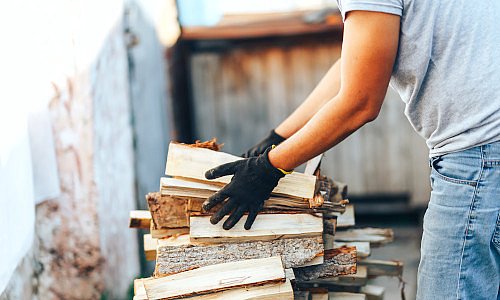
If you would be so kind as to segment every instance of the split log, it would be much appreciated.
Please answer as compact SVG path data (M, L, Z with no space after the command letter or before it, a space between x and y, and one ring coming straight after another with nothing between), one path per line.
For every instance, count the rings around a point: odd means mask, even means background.
M367 300L383 300L384 298L385 288L380 286L371 285L368 285L361 287L360 293L361 292L366 295Z
M222 225L228 216L224 217L217 225L211 225L209 216L194 216L190 217L190 237L192 243L218 243L237 242L257 240L262 241L296 237L314 237L321 236L323 231L323 222L322 218L307 214L263 214L258 216L252 226L251 230L244 229L244 224L248 216L244 215L238 223L230 230L223 229Z
M333 248L348 247L356 247L357 256L358 260L361 258L365 258L369 256L371 253L370 243L368 242L334 242L333 244ZM325 249L329 249L326 245L325 243Z
M339 292L330 292L329 295L329 299L332 300L367 300L366 295L357 293Z
M152 237L158 239L166 238L171 236L183 234L188 234L190 229L188 228L190 227L173 228L155 229L154 225L152 224L151 223L150 232Z
M165 174L170 176L190 178L207 182L204 176L206 171L220 165L242 159L241 157L236 156L226 153L211 150L203 148L197 148L184 144L172 143L169 146ZM280 180L273 193L284 196L308 199L314 196L316 177L314 176L296 172L293 172ZM225 176L209 181L222 184L226 184L230 182L232 176Z
M367 274L367 268L364 266L357 266L356 273L347 275L340 275L336 277L314 279L308 280L299 280L298 273L295 269L294 271L296 276L296 284L299 289L313 289L324 288L335 291L338 290L347 290L345 289L359 290L360 287L366 285L368 279Z
M354 242L370 242L371 246L379 246L393 241L394 234L392 229L373 228L364 228L360 229L351 229L344 231L337 231L335 235L335 241Z
M151 234L144 234L143 239L143 246L146 260L151 261L156 259L156 254L157 250L158 242L156 238L153 238Z
M254 259L220 264L208 266L164 277L145 280L143 281L148 299L170 299L182 297L200 295L208 293L221 291L237 287L246 287L271 283L277 283L285 281L285 277L283 265L280 256L261 259Z
M151 214L149 211L145 210L132 210L134 211L130 211L129 220L129 228L133 228L148 229L150 228L151 218Z
M366 266L368 269L368 277L383 276L389 276L398 277L402 276L403 272L403 262L399 261L395 261L373 260L368 259L359 261L359 265Z
M189 226L189 219L187 213L187 206L188 200L165 195L156 192L147 194L146 198L152 218L152 222L156 229L176 228L187 227Z
M156 276L163 276L177 273L196 268L228 262L248 259L265 258L275 256L281 256L283 261L283 265L288 268L299 266L312 260L316 257L323 255L323 243L321 237L281 239L270 241L257 241L238 243L207 245L191 245L189 235L182 235L180 236L159 240L158 250L155 273Z
M330 213L335 216L337 221L336 225L338 228L342 228L351 227L355 225L355 221L354 206L352 205L346 205L345 210L346 211L342 213L334 212Z
M134 295L133 300L148 300L146 293L146 292L143 281L147 278L140 278L134 280Z
M229 290L192 297L186 298L192 300L232 300L236 299L241 300L254 300L258 299L273 300L294 300L294 295L292 285L288 279L284 282L267 284L266 285L235 288Z
M297 281L307 281L314 280L319 278L332 277L343 275L353 274L356 273L356 251L354 247L349 248L345 247L343 248L326 250L324 254L324 263L319 265L296 268L294 270L295 277Z

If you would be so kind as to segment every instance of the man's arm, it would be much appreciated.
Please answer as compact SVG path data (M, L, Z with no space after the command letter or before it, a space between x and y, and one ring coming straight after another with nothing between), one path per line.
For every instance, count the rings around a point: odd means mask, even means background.
M304 126L322 106L338 94L340 87L340 59L338 59L321 80L311 93L301 105L275 129L276 133L285 139L290 137Z
M344 26L344 38L342 47L340 89L337 95L327 102L303 127L274 149L269 152L269 159L272 165L281 169L290 170L300 165L316 155L324 152L340 142L356 130L377 117L385 96L397 52L399 40L400 20L399 16L384 13L361 11L352 11L347 14Z

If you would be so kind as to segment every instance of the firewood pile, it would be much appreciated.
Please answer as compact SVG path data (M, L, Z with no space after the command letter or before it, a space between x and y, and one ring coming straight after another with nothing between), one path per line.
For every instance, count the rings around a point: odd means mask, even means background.
M210 224L210 214L202 210L202 202L230 181L230 175L209 181L204 178L205 171L221 164L237 160L241 158L219 151L220 147L213 141L190 145L170 143L166 167L166 177L160 179L160 190L146 195L149 211L131 211L129 228L149 228L150 233L144 235L144 248L146 259L156 261L154 274L148 278L136 279L134 283L135 300L152 299L383 299L383 288L367 285L367 280L374 276L402 276L402 266L401 262L369 260L370 247L380 246L393 240L393 233L391 229L355 228L354 207L347 201L347 186L320 175L318 170L312 175L295 172L282 178L250 230L244 230L245 216L231 230L224 230L222 226L224 219L216 225Z

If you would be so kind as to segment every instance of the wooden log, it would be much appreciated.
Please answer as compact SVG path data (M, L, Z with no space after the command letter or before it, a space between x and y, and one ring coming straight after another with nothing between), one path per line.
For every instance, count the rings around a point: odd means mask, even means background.
M220 165L242 159L243 158L226 153L215 151L209 149L192 147L188 145L175 143L171 142L169 147L165 174L172 176L197 179L206 182L204 175L206 171ZM316 177L296 172L293 172L280 180L273 192L275 194L308 199L314 196ZM224 176L219 178L209 181L224 184L230 183L231 176Z
M208 266L164 277L145 280L143 281L148 299L170 299L182 297L200 295L212 292L215 292L237 287L261 285L271 283L276 283L285 281L285 277L283 265L280 256L261 259L253 259Z
M332 219L328 219L324 218L323 221L323 230L325 234L327 234L334 235L336 231L337 221L338 220L334 218Z
M149 211L145 210L132 210L134 211L130 211L129 220L129 228L135 228L148 229L150 228L151 218L151 214Z
M380 286L371 285L362 286L360 292L366 295L366 299L369 300L383 300L384 298L385 288Z
M306 280L299 280L299 275L295 268L294 272L296 277L297 286L301 289L322 288L326 288L329 290L338 290L340 286L342 289L349 288L357 290L362 286L366 285L368 279L367 274L367 268L364 266L357 266L355 274L344 275L340 275L336 277L325 278Z
M360 229L351 229L343 231L338 230L335 235L335 241L354 242L369 242L373 246L379 246L393 241L394 235L392 229L372 228L364 228Z
M248 259L265 258L275 256L281 256L283 261L283 265L288 268L299 266L310 261L319 256L323 256L323 243L321 237L281 239L270 241L257 241L238 243L207 245L191 245L189 235L181 235L181 236L158 240L159 241L155 272L155 276L163 276L201 267L226 262L236 261Z
M188 200L176 197L165 195L164 196L157 192L147 194L146 198L152 218L152 222L156 229L178 228L185 227L189 227L189 219L187 213L187 206Z
M146 279L142 278L139 278L141 279L135 279L134 282L134 295L133 300L148 300L143 282Z
M338 292L330 292L329 295L329 299L332 300L367 300L366 295L358 293Z
M143 239L143 244L145 256L146 260L151 261L156 259L156 255L157 249L158 244L157 239L153 238L151 234L144 234Z
M272 300L294 300L294 292L291 283L288 279L284 282L276 283L272 283L260 286L255 286L235 288L228 290L197 296L186 298L192 300L232 300L236 299L243 300L255 300L259 299Z
M151 222L150 231L150 232L153 238L160 239L176 235L184 234L188 234L190 229L188 227L172 228L168 228L156 229L154 224L152 223Z
M359 265L366 266L368 269L368 277L385 276L400 277L403 273L403 262L399 261L392 261L376 260L367 259L359 261Z
M355 221L354 206L349 204L347 206L346 204L346 209L344 213L333 212L332 215L336 216L337 224L335 225L339 228L342 228L351 227L355 225Z
M356 249L358 261L361 258L365 258L369 256L371 253L370 243L368 242L334 242L333 244L333 248L348 247L355 247ZM329 249L328 248L325 243L325 249Z
M354 247L349 248L345 247L343 248L326 250L324 254L324 263L320 265L294 268L295 277L297 281L308 281L320 278L331 277L356 273L356 251Z
M190 237L192 243L218 243L237 242L257 240L262 241L296 237L317 237L322 235L323 229L323 223L322 218L306 214L264 214L258 216L250 230L244 229L244 224L248 215L243 216L239 222L230 230L226 230L222 228L222 224L228 217L223 218L217 225L211 225L209 216L194 216L190 217Z

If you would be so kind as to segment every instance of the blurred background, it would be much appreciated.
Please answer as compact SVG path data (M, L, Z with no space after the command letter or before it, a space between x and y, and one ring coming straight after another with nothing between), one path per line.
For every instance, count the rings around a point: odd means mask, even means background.
M71 0L26 1L0 3L0 33L2 37L0 108L0 299L129 299L132 279L151 275L152 265L145 262L139 233L127 228L129 211L138 208L146 209L145 193L158 190L170 141L190 142L217 137L224 145L223 151L238 155L265 136L302 102L341 54L342 22L335 0L254 1L204 0ZM395 92L389 89L380 117L327 153L322 162L322 173L349 185L349 199L356 204L356 223L362 226L387 226L395 229L395 242L372 254L374 258L403 260L406 299L414 299L421 230L421 217L429 197L427 149L423 140L414 133L403 113L404 105ZM400 281L393 278L378 278L376 283L387 287L386 299L400 299Z

